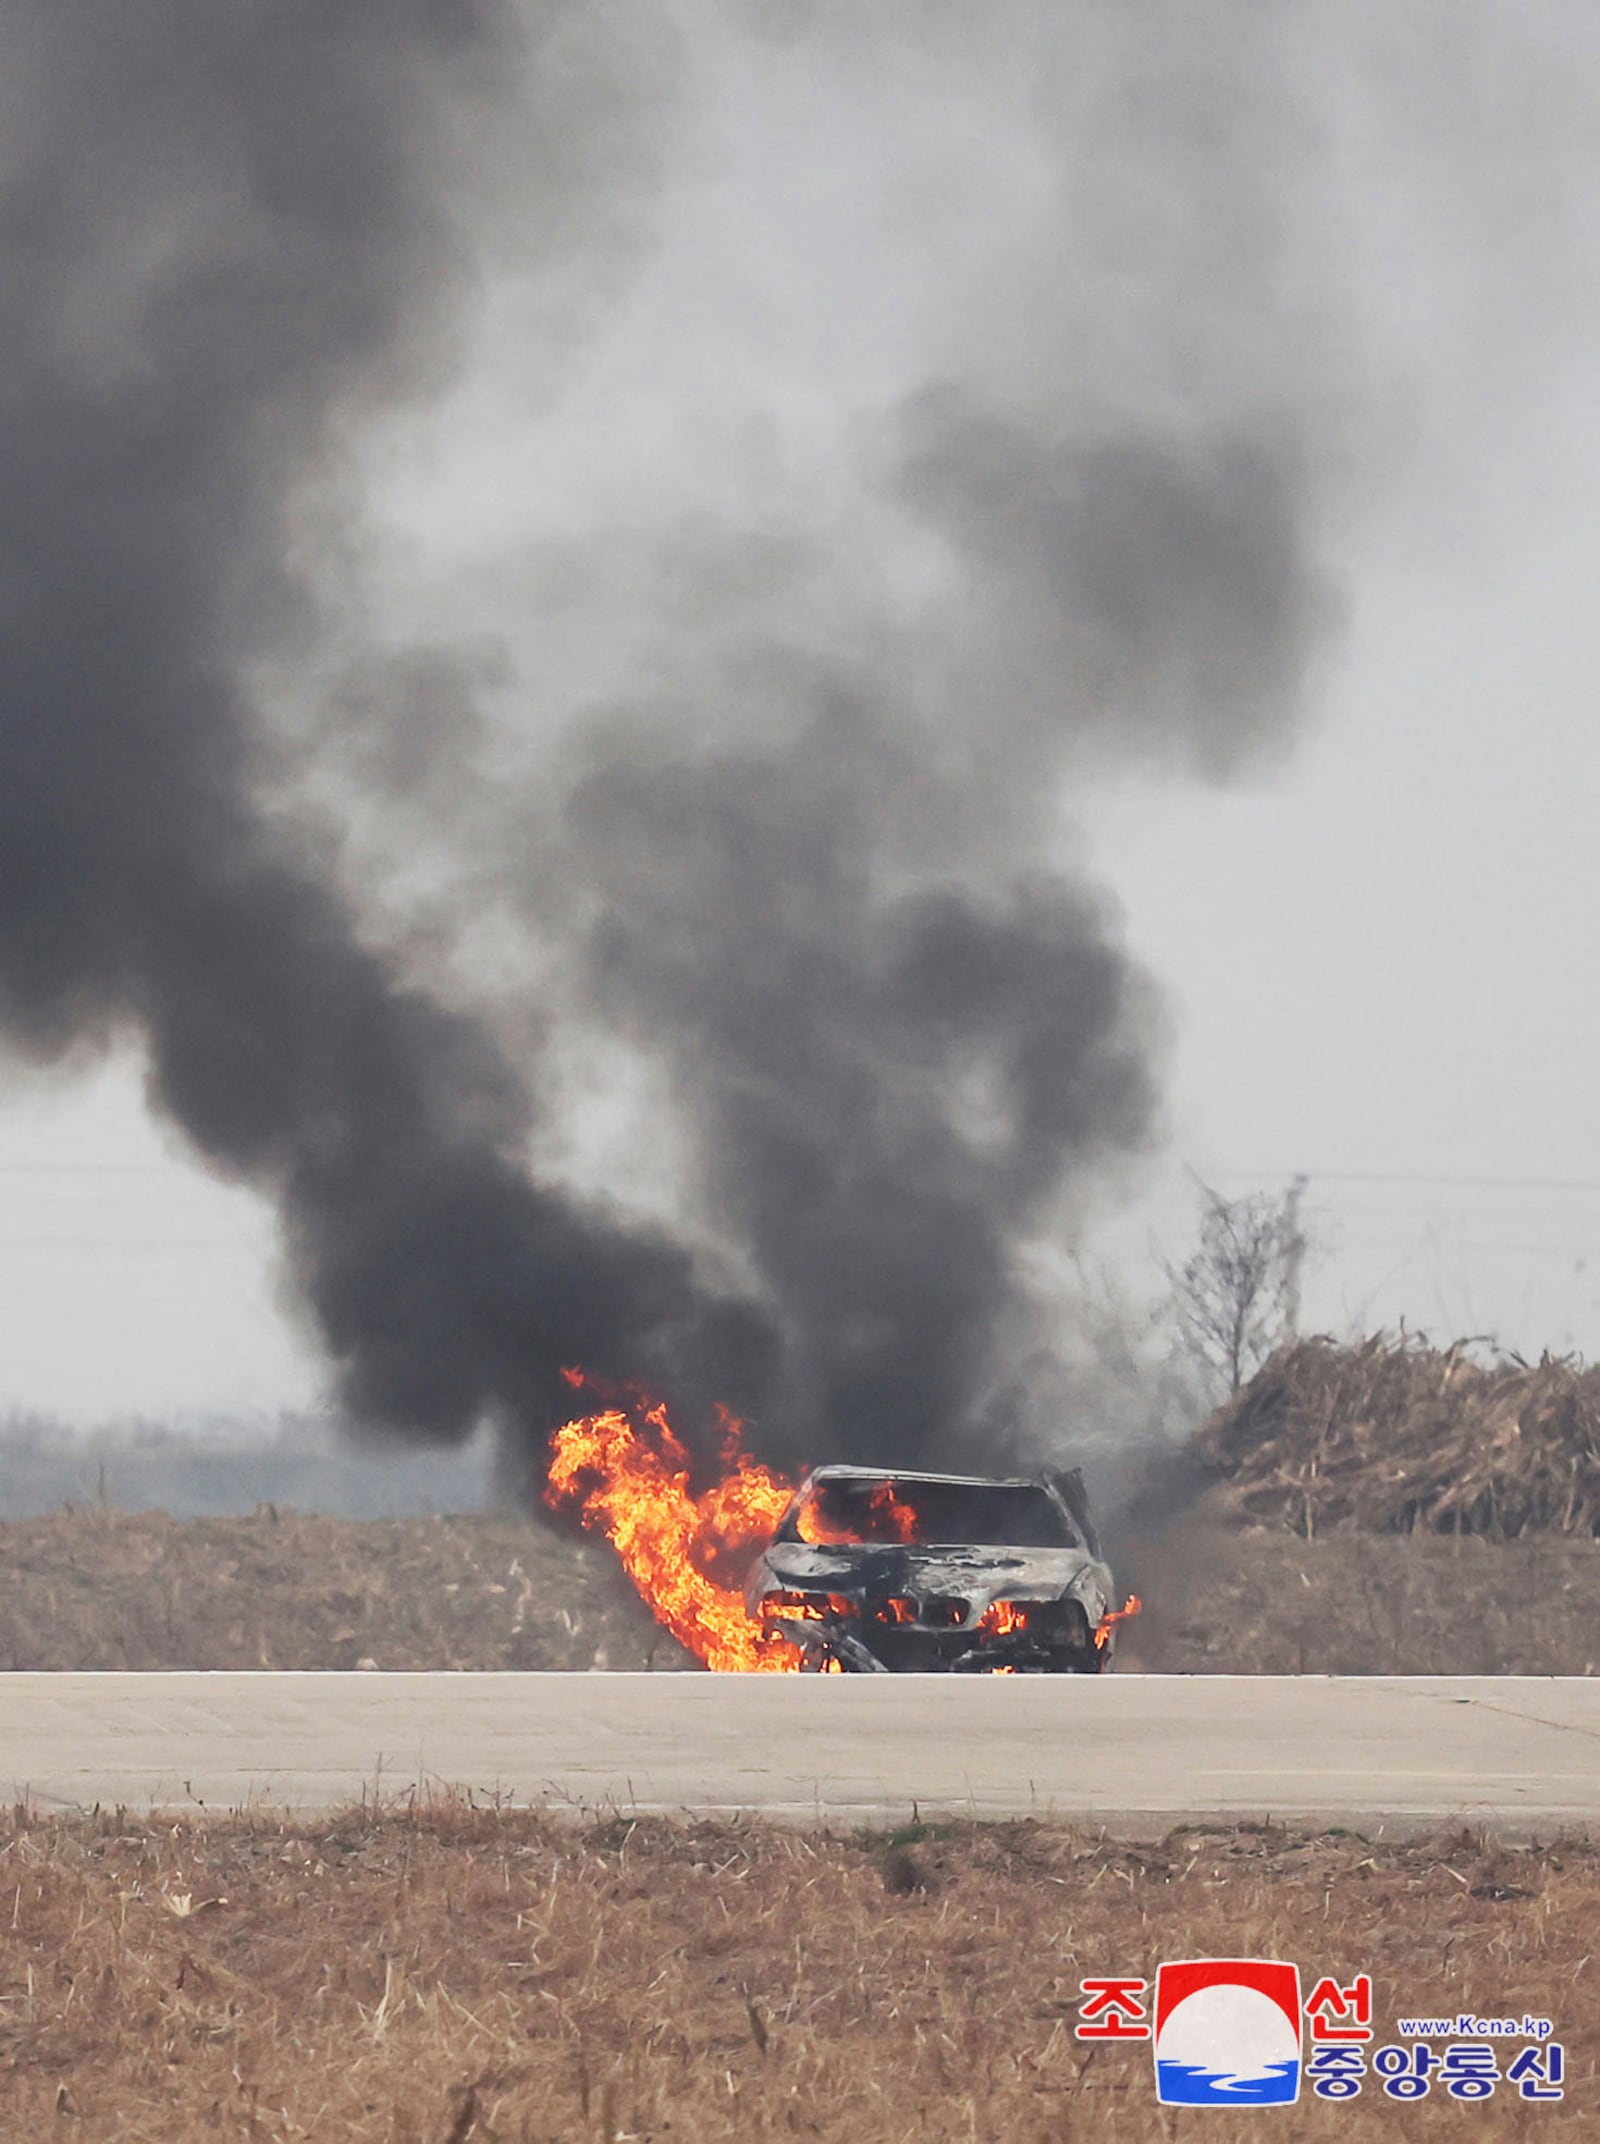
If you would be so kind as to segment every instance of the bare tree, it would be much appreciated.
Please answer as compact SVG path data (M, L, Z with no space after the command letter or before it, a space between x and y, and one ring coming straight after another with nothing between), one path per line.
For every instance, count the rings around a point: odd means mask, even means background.
M1193 1350L1224 1378L1230 1392L1237 1391L1276 1347L1293 1336L1298 1327L1300 1284L1308 1243L1300 1209L1307 1179L1297 1176L1282 1193L1261 1192L1230 1200L1203 1183L1199 1186L1202 1204L1199 1242L1182 1266L1165 1265L1178 1319Z

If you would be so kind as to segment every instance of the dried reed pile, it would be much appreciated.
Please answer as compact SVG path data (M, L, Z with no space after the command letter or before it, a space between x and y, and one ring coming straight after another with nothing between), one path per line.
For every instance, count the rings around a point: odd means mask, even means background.
M1469 1533L1501 1538L1539 1532L1600 1536L1600 1368L1548 1355L1533 1367L1515 1358L1481 1359L1465 1341L1440 1351L1415 1334L1380 1334L1353 1348L1319 1337L1281 1349L1244 1388L1196 1433L1193 1451L1203 1467L1225 1479L1224 1501L1245 1520L1287 1527L1308 1537L1338 1526L1392 1533Z

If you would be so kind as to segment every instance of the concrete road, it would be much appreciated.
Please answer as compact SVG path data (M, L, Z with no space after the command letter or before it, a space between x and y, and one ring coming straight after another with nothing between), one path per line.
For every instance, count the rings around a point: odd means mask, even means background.
M1110 1676L1103 1679L475 1674L35 1674L0 1674L0 1796L45 1810L96 1805L198 1811L254 1805L313 1813L375 1793L459 1789L576 1810L759 1812L790 1820L900 1821L912 1808L992 1817L1047 1814L1139 1833L1186 1819L1267 1817L1396 1829L1463 1819L1514 1837L1600 1824L1600 1679L1311 1678Z

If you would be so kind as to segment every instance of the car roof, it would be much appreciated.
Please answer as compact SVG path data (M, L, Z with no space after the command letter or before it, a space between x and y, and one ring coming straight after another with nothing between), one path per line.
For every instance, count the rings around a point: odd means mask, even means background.
M1037 1477L980 1477L892 1468L870 1468L840 1463L824 1465L811 1470L800 1487L811 1481L900 1481L908 1483L926 1483L965 1488L1027 1488L1048 1491L1045 1484Z

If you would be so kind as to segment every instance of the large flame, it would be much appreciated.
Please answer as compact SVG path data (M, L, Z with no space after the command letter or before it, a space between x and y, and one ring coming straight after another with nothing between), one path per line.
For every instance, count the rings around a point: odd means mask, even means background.
M725 1475L697 1496L690 1488L690 1458L669 1424L664 1405L634 1390L610 1390L571 1368L562 1373L573 1387L608 1403L557 1430L544 1498L552 1508L577 1504L584 1525L607 1536L639 1594L662 1625L710 1669L721 1672L794 1672L801 1665L801 1651L748 1615L740 1591L721 1582L718 1572L742 1572L752 1556L766 1545L794 1492L794 1484L742 1450L738 1421L722 1416ZM860 1533L828 1521L808 1500L798 1513L797 1530L807 1542L914 1541L917 1516L885 1480L866 1499L867 1524ZM993 1603L978 1626L985 1636L1012 1634L1027 1627L1027 1603ZM1131 1594L1122 1609L1105 1613L1092 1636L1103 1652L1117 1623L1140 1613L1140 1599ZM821 1598L783 1599L784 1615L818 1619ZM914 1620L914 1602L892 1598L885 1604L884 1621ZM844 1613L851 1604L827 1598L833 1613Z
M795 1487L741 1450L739 1423L724 1417L726 1475L698 1496L691 1491L689 1456L670 1427L664 1407L636 1393L604 1394L613 1403L556 1431L544 1500L553 1507L577 1503L586 1526L606 1534L637 1590L660 1622L709 1668L720 1672L792 1671L800 1667L800 1653L747 1616L741 1595L711 1574L746 1559L766 1544ZM563 1372L575 1389L597 1391L581 1372Z

